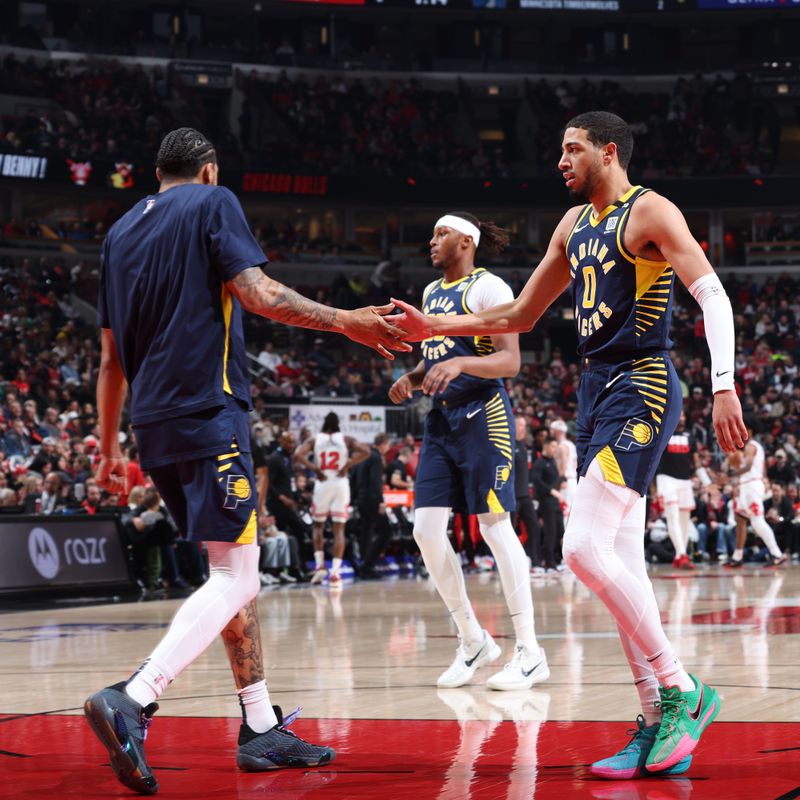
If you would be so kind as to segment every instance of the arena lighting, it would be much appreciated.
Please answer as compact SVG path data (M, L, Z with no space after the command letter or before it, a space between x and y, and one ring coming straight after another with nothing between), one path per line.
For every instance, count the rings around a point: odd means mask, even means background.
M496 85L489 85L487 88L487 94L491 96L498 96L500 93L500 87Z
M407 184L411 186L416 186L416 182L417 183L415 179L411 177L410 177L408 178L407 179Z
M763 179L759 178L755 178L754 180L754 184L759 187L761 187L765 185L765 183Z
M782 95L789 95L789 87L787 83L781 83L776 86L777 94Z
M492 187L493 183L491 180L485 180L483 184L483 188L487 188L487 189Z

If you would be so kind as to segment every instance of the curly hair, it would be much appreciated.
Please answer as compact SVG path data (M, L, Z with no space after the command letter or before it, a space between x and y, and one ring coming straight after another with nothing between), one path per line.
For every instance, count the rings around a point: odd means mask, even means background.
M193 178L206 163L216 163L216 152L213 145L206 136L193 128L181 127L166 134L161 142L156 159L156 166L166 179L174 179Z

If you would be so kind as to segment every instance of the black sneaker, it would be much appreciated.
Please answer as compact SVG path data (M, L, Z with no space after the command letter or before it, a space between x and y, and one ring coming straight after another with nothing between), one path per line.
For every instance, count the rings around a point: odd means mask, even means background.
M87 699L84 705L84 712L91 727L109 753L112 768L121 783L137 793L151 795L158 791L158 782L147 765L143 745L153 715L159 706L154 702L143 708L125 693L125 681L97 692Z
M729 569L735 569L742 568L744 563L743 559L735 559L731 558L730 560L726 562L723 566Z
M288 730L288 726L296 719L299 709L284 720L280 707L273 706L279 722L267 732L259 733L253 732L245 722L241 724L238 741L237 766L244 771L264 771L295 767L310 767L326 765L334 760L336 753L332 748L310 744Z

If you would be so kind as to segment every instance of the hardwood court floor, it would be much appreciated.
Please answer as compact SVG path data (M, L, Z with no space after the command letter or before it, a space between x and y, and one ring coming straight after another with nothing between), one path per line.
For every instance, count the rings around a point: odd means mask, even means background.
M558 798L787 800L800 797L800 567L771 570L747 567L733 574L713 566L688 575L661 568L652 575L667 631L686 666L721 691L722 712L703 738L689 773L680 778L609 782L591 779L586 765L622 746L639 706L609 613L570 575L533 581L538 635L548 654L552 678L528 692L501 693L485 690L484 681L502 663L480 670L472 684L459 690L435 690L435 678L452 660L457 639L430 582L413 579L355 583L336 595L321 587L268 590L259 597L271 697L287 711L302 704L303 714L293 727L302 736L337 747L339 757L325 769L252 775L237 772L234 761L238 708L221 642L216 644L172 685L163 698L146 749L161 785L160 796L182 798L412 798L419 800ZM129 675L161 635L180 601L51 607L40 611L8 611L0 616L0 798L133 796L111 776L105 752L83 722L81 707L86 694ZM497 577L486 573L466 579L478 617L510 655L513 644L512 630Z

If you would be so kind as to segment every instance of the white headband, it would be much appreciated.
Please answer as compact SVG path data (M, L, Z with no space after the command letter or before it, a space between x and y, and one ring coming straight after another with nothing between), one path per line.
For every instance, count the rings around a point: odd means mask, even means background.
M448 214L440 218L435 225L434 229L441 226L449 227L465 235L471 236L477 248L480 240L480 232L479 228L467 220L457 216Z

